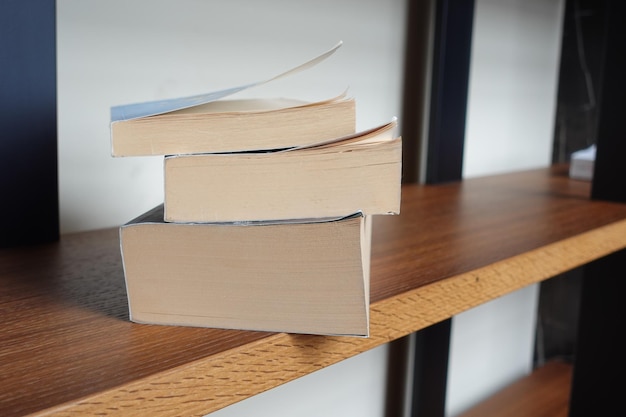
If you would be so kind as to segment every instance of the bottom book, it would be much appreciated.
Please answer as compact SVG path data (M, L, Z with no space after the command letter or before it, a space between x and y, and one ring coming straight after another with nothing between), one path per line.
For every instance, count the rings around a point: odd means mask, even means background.
M205 223L167 223L163 221L163 204L120 227L120 239L131 321L140 323L195 326L234 329L313 334L359 336L369 336L369 282L371 231L371 218L360 213L337 219L319 219L271 222Z

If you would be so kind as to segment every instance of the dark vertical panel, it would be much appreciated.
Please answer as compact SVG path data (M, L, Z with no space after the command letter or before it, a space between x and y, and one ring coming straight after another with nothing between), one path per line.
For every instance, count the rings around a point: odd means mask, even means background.
M405 414L405 403L406 399L408 374L409 370L410 341L411 335L392 341L388 345L387 370L385 397L385 404L384 417L403 417Z
M603 67L601 79L600 105L598 119L597 136L597 150L592 188L592 198L622 202L626 202L626 79L626 53L625 49L626 41L626 2L615 0L608 0Z
M605 29L605 14L606 0L566 0L564 13L561 48L554 141L552 162L556 163L569 162L572 152L589 147L596 142L597 114L598 109L597 96L599 89L599 81L602 68L602 57Z
M626 303L624 303L622 291L618 291L618 285L626 275L626 249L585 266L582 291L580 317L577 343L575 353L576 357L570 403L570 417L576 417L621 415L623 406L623 379L626 368L626 361L622 331L626 314Z
M534 365L539 367L553 360L574 361L574 352L577 336L577 326L580 308L580 298L583 275L582 267L541 282L538 303L538 313L536 329Z
M2 230L0 234L0 246L4 247L58 240L59 230L57 168L56 68L55 0L3 0L0 4L0 132L0 185Z
M575 352L575 362L570 404L570 416L574 417L594 415L616 415L622 407L621 400L623 375L626 370L626 360L620 331L623 327L623 320L626 315L626 307L621 296L620 283L626 275L626 249L585 266L584 271L578 334ZM592 198L626 203L626 128L624 124L626 113L626 57L624 53L626 38L626 3L618 0L607 0L605 28L603 65L601 74L597 136L597 150L592 188Z
M602 64L607 0L566 0L563 21L553 155L553 163L569 162L572 153L596 143L597 133L598 97ZM538 319L535 364L539 366L555 358L572 360L576 337L583 270L577 269L541 283L538 310Z
M426 183L438 183L462 179L463 157L467 101L474 9L474 2L470 0L439 0L436 7L434 50L433 57L432 82L426 174Z
M429 113L426 168L426 182L430 184L462 180L463 156L465 137L465 129L474 9L474 2L470 0L438 0L435 7L434 36ZM415 341L411 416L416 417L441 417L445 415L449 350L451 326L451 318L415 333Z
M413 397L411 413L411 417L443 417L445 413L445 406L447 386L447 376L451 327L451 318L444 321L428 327L416 333L415 346L413 391Z
M423 134L425 122L425 107L428 103L428 66L430 62L431 24L432 10L435 4L435 0L419 0L417 1L409 1L407 5L407 14L405 44L405 58L402 119L401 120L403 143L402 179L404 183L415 183L421 181L420 174L421 169Z
M426 163L426 183L431 184L462 180L463 156L465 137L465 128L474 10L474 0L436 0L435 7L433 48ZM413 371L411 416L416 417L442 417L445 413L449 349L451 326L451 318L415 333L414 367ZM413 94L413 103L422 98L414 97L418 92L423 94L423 90L413 89L405 94ZM409 26L419 23L410 21ZM413 6L413 14L418 6ZM410 102L405 95L405 103ZM407 117L416 117L414 114ZM408 70L406 76L410 76Z

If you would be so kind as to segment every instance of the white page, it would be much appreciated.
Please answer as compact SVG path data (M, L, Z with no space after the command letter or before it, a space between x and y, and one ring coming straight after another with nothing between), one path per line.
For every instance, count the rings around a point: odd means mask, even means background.
M343 44L340 40L334 47L320 55L306 62L269 79L240 86L203 94L178 98L160 100L116 106L111 108L111 122L133 119L167 113L173 111L208 103L256 86L262 85L274 80L280 78L302 71L316 65L330 56Z

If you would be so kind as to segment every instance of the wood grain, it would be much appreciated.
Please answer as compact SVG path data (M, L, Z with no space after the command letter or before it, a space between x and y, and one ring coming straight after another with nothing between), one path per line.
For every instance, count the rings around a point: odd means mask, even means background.
M573 368L571 364L556 361L547 363L529 375L515 382L474 407L458 416L460 417L568 417L569 407L569 399Z
M0 309L3 321L0 343L0 415L102 415L201 416L400 337L522 287L556 275L626 247L626 205L589 200L589 183L568 180L562 169L529 171L436 186L405 186L401 216L377 216L374 226L371 296L371 338L315 336L130 324L116 229L65 235L58 244L0 251Z

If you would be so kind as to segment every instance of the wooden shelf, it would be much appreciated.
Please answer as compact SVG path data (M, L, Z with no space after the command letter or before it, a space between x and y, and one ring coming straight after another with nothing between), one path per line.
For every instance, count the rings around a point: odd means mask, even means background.
M0 251L0 307L3 323L0 339L0 415L7 417L36 413L48 415L125 415L132 414L158 416L176 414L200 416L401 337L507 293L554 276L626 247L626 205L589 200L589 183L569 180L564 167L474 179L436 186L404 186L401 216L378 216L374 224L371 281L371 338L334 337L143 325L129 323L117 228L67 235L54 244Z
M555 361L547 363L534 371L529 375L515 382L495 394L483 402L458 416L459 417L568 417L569 403L572 375L572 365L564 362Z

